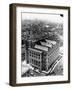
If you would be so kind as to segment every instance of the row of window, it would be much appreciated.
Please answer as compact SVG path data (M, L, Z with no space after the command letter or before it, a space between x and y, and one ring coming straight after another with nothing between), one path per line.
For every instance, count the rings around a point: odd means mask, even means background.
M36 66L40 66L40 61L36 61L35 59L30 59L30 63Z
M57 49L54 51L49 55L48 56L48 57L52 57L53 54L54 56L60 51Z
M49 56L54 52L57 50L59 50L59 47L57 46L55 46L48 55Z
M40 59L40 54L30 51L29 54L30 56L36 58L36 59Z
M53 64L51 63L55 61L58 56L58 53L55 54L57 55L52 55L52 56L48 58L48 61L49 65Z
M41 56L39 55L41 54L31 51L29 53L37 56Z
M40 59L40 56L38 56L30 54L30 57L33 57L37 59Z

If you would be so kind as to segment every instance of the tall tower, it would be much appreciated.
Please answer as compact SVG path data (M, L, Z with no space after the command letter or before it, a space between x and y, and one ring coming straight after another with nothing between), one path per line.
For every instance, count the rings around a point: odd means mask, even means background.
M32 31L31 30L27 30L26 35L27 33L26 38L27 36L26 43L26 60L28 64L29 62L29 54L28 56L29 52L28 54L28 48L31 48L32 44L32 40L31 42L32 36Z

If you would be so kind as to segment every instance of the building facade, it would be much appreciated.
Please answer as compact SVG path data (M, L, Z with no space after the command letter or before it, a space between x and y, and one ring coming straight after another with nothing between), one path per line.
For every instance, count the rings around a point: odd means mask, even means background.
M47 63L48 69L52 64L52 62L53 64L58 57L59 55L59 44L57 44L53 46L51 50L47 53Z
M42 68L42 51L38 50L34 48L29 48L28 50L29 56L28 54L29 60L29 64L35 68L39 69L41 72Z
M21 59L22 61L26 60L26 45L24 43L21 48Z

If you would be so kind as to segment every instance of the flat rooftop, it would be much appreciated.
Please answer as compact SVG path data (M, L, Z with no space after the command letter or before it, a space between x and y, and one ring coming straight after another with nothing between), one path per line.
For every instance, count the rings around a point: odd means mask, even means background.
M40 45L35 45L35 47L33 47L41 50L48 51L48 47L47 47Z
M29 48L27 49L32 50L36 52L42 53L42 51L40 50L38 50L34 48Z
M41 42L41 46L42 45L52 48L52 44L50 43Z

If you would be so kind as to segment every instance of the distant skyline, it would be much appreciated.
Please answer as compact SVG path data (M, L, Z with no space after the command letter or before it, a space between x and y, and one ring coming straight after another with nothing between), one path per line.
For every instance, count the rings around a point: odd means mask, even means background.
M63 23L63 16L62 18L60 14L46 14L48 13L44 14L41 14L37 13L39 14L33 13L22 13L22 20L35 20L35 19L47 21L58 23Z

